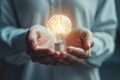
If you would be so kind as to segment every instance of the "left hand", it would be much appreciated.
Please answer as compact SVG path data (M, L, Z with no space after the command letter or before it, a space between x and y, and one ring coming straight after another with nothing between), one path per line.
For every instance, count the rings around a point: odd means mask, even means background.
M63 56L63 59L59 60L60 61L57 61L61 63L55 63L58 65L62 65L60 64L65 65L71 65L78 64L83 63L81 64L85 63L85 60L91 57L91 48L94 44L94 42L92 38L92 32L90 30L83 27L81 27L79 28L73 29L69 35L67 37L65 43L66 47L66 51L62 52L61 51L61 56Z
M48 32L46 28L40 25L35 25L31 27L28 31L26 37L26 51L27 53L30 57L33 62L38 62L42 64L49 65L55 62L56 57L60 58L59 57L59 52L54 50L54 40L53 35Z

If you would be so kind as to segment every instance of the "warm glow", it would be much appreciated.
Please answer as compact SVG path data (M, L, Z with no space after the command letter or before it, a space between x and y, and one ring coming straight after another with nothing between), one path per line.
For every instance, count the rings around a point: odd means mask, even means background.
M59 38L65 37L66 35L70 33L72 26L71 20L66 16L62 15L55 15L51 17L48 22L47 25L48 30L49 30L53 33Z

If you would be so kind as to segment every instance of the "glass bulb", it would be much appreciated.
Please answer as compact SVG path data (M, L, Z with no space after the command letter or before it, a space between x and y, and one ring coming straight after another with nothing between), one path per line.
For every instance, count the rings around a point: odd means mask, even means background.
M61 50L62 49L63 51L64 47L64 40L69 33L71 32L72 26L71 20L66 16L64 15L55 15L51 17L48 21L47 25L47 29L52 32L55 36L56 40L55 47L56 50Z

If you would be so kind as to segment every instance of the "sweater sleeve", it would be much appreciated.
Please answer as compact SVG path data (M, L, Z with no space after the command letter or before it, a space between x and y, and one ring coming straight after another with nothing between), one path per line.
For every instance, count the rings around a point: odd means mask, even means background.
M105 60L110 56L113 54L114 49L115 45L115 40L114 42L115 38L116 30L117 23L115 4L114 0L100 0L100 1L97 12L96 13L95 18L95 22L93 28L92 26L93 37L95 44L93 48L92 49L92 56L89 60L88 58L88 62L90 65L99 66L100 66L104 60Z
M9 61L13 60L11 61L15 62L17 60L16 57L18 57L19 55L19 59L23 59L23 55L25 58L25 54L21 54L25 52L25 36L27 32L27 29L25 28L19 28L20 26L18 22L17 15L15 11L15 9L14 4L12 0L3 0L1 1L0 14L0 45L1 43L0 48L0 58L3 58ZM15 57L12 56L17 56ZM12 59L13 58L15 59Z

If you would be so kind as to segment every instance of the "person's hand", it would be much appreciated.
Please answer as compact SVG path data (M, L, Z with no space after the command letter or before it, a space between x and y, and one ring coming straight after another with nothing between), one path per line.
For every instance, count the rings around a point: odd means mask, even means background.
M65 44L66 44L66 51L62 52L61 53L62 56L64 56L62 60L61 61L62 64L65 65L73 65L83 63L81 64L85 63L85 60L91 57L91 48L94 44L92 37L92 32L89 30L83 27L81 27L79 28L73 29L71 33L67 36Z
M27 53L30 57L32 60L32 61L37 62L44 64L51 64L55 62L55 58L56 58L57 56L58 58L60 53L56 51L54 51L54 38L52 36L52 34L51 34L47 31L45 27L39 25L35 25L29 29L27 33L26 40L26 49Z

